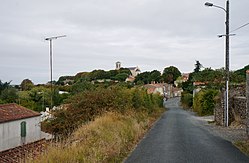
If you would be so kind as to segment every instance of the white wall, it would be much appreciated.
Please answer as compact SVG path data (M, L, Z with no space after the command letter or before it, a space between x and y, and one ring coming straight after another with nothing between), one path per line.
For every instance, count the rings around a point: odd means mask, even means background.
M21 122L25 121L26 123L26 133L25 144L28 143L36 141L41 139L40 117L41 116L36 116L38 117L35 117L24 119L13 121L8 122L4 123L0 123L0 151L6 150L12 148L22 145L21 134Z

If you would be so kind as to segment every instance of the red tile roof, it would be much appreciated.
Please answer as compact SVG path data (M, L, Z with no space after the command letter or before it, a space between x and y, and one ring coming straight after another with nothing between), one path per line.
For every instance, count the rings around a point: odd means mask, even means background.
M36 112L21 106L13 103L11 104L4 104L0 105L0 123L6 122L9 121L17 120L27 118L38 116L40 116L40 113Z

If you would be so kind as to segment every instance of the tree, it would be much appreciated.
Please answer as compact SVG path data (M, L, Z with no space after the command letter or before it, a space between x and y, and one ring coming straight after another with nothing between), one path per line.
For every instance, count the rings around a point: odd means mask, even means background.
M196 61L194 72L199 72L203 66L202 65L199 61Z
M5 82L3 83L0 79L0 95L1 93L4 89L6 89L10 87L11 80L10 82Z
M180 76L181 76L181 72L178 70L179 69L173 66L169 66L171 67L166 67L163 72L163 75L162 76L165 82L171 84L173 84L176 79Z
M18 98L17 91L16 89L11 87L11 88L4 89L1 93L0 98L1 99L3 99L1 100L5 102L3 103L12 103L16 102Z
M83 82L78 82L72 85L72 94L75 94L86 91L87 90L93 90L94 89L94 85L90 82L86 81L81 81Z
M149 72L145 72L138 74L135 79L134 81L136 84L140 83L149 84L151 81L151 73Z
M125 81L128 76L128 74L126 73L120 73L115 76L115 80L121 81Z
M34 86L33 82L32 81L28 79L24 79L21 83L21 85L20 83L21 89L22 91L31 90Z
M155 70L154 69L151 73L150 71L150 76L151 80L156 82L160 82L161 77L161 73L159 71Z

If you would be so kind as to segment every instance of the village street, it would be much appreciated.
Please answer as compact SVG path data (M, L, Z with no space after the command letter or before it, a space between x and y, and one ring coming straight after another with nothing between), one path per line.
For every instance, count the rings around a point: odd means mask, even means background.
M166 102L166 106L169 110L165 112L161 118L150 131L131 154L125 161L125 163L176 163L193 163L197 162L204 163L232 163L249 162L249 158L242 153L230 142L212 134L206 129L207 122L199 119L190 112L185 111L179 107L179 97L174 99L170 99Z

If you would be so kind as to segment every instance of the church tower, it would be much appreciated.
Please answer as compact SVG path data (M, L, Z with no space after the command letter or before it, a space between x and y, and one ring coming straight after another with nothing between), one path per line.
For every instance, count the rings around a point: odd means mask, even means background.
M121 67L121 62L117 61L119 62L116 62L116 70L119 70Z

